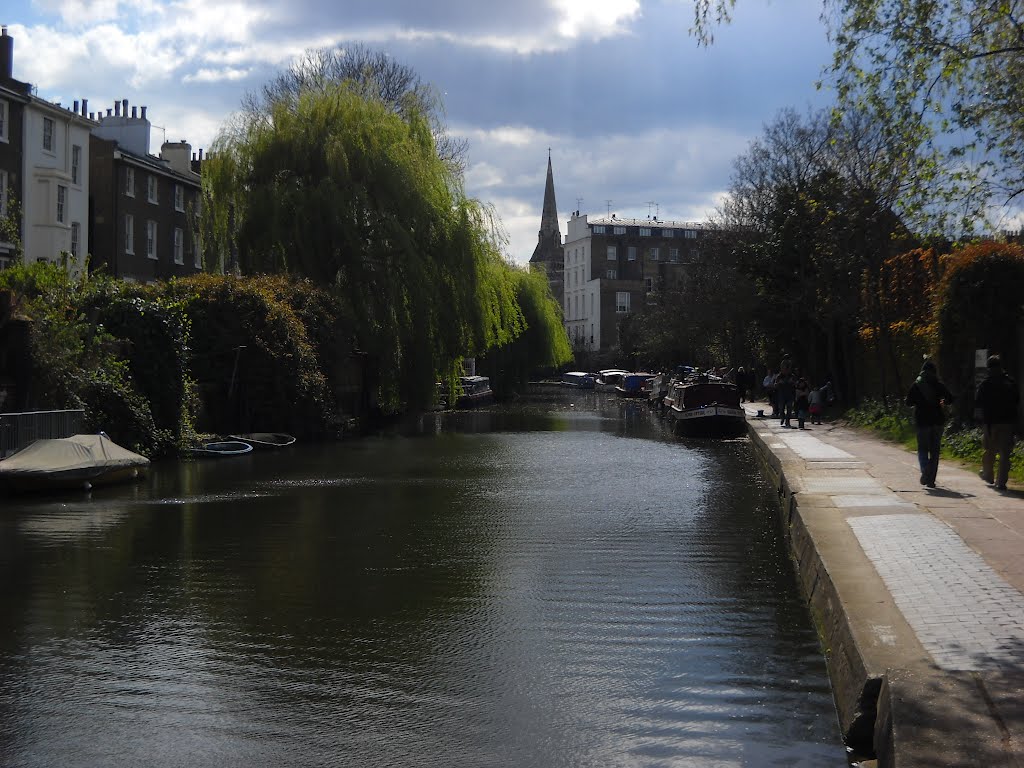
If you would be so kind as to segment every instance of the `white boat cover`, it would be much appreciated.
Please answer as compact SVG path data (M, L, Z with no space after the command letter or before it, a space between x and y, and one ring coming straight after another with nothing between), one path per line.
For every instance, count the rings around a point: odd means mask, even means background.
M67 438L38 440L4 460L0 462L0 478L19 478L75 475L86 478L117 469L146 466L150 463L148 459L117 444L104 434L79 434Z

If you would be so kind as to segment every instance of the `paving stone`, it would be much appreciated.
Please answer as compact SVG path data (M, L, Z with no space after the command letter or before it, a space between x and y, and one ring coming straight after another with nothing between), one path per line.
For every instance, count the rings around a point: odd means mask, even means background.
M921 642L941 668L953 671L976 671L992 667L1013 666L1020 662L1020 649L1024 641L1024 595L1002 578L950 528L928 514L898 514L852 517L847 520L863 548Z
M800 478L805 492L812 493L841 495L848 494L885 494L890 492L876 480L860 472L852 472L850 473L829 473L822 476L807 476Z

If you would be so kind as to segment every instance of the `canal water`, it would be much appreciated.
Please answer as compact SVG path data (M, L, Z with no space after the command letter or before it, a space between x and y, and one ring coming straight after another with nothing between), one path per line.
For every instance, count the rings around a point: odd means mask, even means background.
M511 405L473 412L430 415L411 431L334 444L298 445L281 452L158 465L142 484L54 498L0 499L0 766L576 766L847 766L822 655L779 534L772 491L762 482L746 439L718 442L675 439L646 408L595 393L568 394L552 388Z

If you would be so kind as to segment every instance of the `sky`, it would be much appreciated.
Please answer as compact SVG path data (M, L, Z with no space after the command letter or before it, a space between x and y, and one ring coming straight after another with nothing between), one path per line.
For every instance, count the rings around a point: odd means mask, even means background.
M713 45L701 48L689 31L693 22L693 0L171 0L5 0L0 18L14 38L14 78L36 85L38 96L67 106L86 97L90 111L104 110L120 99L148 109L155 154L163 141L188 141L195 151L208 148L247 94L255 91L306 50L359 42L411 67L442 95L449 132L468 141L466 193L494 208L508 237L505 253L519 264L527 262L537 243L549 149L562 234L573 211L591 215L705 221L729 188L733 163L783 108L807 109L829 105L832 95L815 87L832 53L821 17L822 0L739 0L730 25L716 28Z

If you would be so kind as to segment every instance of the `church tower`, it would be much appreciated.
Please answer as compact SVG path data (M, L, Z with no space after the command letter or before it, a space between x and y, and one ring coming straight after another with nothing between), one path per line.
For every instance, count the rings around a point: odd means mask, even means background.
M555 198L550 150L549 153L540 229L538 235L538 243L530 259L530 264L545 270L552 294L560 304L564 301L563 281L564 267L564 257Z

